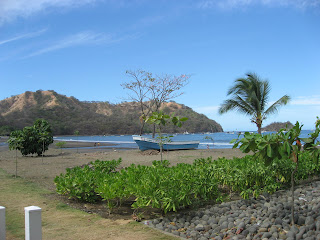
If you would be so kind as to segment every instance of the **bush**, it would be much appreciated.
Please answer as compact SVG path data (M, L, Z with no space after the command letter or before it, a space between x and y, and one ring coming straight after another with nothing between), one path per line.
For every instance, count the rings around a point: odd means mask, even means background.
M126 200L134 198L133 208L144 208L148 207L159 208L165 212L174 211L191 206L203 204L213 200L220 200L221 198L219 187L223 187L240 194L242 198L257 197L263 192L271 193L290 184L291 176L291 171L295 168L295 164L284 159L275 159L270 165L266 166L263 159L251 155L240 158L235 158L231 159L221 158L214 161L210 158L204 159L196 159L193 164L180 163L175 166L169 167L169 161L154 161L152 166L143 166L134 164L120 171L114 171L122 160L104 161L97 161L82 168L67 169L67 173L55 178L58 193L67 195L71 198L76 198L82 201L94 202L101 199L106 201L109 208L121 203ZM296 181L307 178L320 173L320 167L310 154L301 154L299 164L299 170L296 176Z
M12 131L8 140L10 150L14 150L16 149L20 151L22 155L27 156L25 155L37 153L40 156L44 151L48 150L48 146L53 142L53 137L52 133L51 128L48 122L42 119L39 119L35 121L33 126L23 128L23 130Z
M54 179L54 183L56 184L57 193L64 195L68 195L69 198L78 199L82 201L91 202L95 202L102 199L96 192L96 188L102 182L104 178L110 174L114 174L116 169L120 164L122 160L120 158L119 160L105 161L96 160L95 162L91 162L83 167L67 168L65 174L61 174Z

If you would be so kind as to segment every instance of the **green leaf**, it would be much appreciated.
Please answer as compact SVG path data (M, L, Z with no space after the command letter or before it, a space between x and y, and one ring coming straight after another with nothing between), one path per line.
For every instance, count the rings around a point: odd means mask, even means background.
M267 156L271 158L272 156L272 149L270 145L268 145L267 148Z
M235 143L238 139L233 139L229 142L231 143Z

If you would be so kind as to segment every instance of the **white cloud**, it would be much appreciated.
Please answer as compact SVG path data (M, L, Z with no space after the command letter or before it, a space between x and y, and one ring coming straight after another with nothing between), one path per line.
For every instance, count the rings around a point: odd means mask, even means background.
M58 8L72 8L81 6L87 4L91 4L100 0L0 0L0 25L6 22L9 22L19 17L27 17L53 7Z
M292 100L290 103L290 104L295 105L314 105L312 106L316 105L320 106L320 95L315 95L313 96L305 96L297 97L297 98Z
M90 31L86 31L71 35L61 40L56 42L51 45L36 51L22 58L28 58L44 54L61 49L73 47L87 45L91 45L110 44L122 41L129 38L134 38L137 36L133 35L124 36L120 38L115 38L110 34L99 33L95 33Z
M199 8L206 9L217 8L226 9L230 9L242 7L245 7L253 5L259 5L271 7L292 7L300 9L311 8L316 7L320 7L320 0L202 0L198 5Z
M0 45L1 45L15 41L28 38L32 38L40 35L47 31L47 29L43 29L35 32L31 32L19 35L8 39L2 40L0 40Z

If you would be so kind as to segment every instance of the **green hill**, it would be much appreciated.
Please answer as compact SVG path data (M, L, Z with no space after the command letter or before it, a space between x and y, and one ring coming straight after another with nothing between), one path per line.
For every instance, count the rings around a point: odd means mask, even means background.
M291 129L293 126L294 125L290 122L289 121L285 122L274 122L270 124L265 127L262 128L262 131L273 131L278 132L280 129L285 128Z

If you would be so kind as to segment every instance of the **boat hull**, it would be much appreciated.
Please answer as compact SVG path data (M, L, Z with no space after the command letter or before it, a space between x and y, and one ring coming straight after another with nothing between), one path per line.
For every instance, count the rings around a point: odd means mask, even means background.
M163 144L163 150L183 150L194 149L198 148L200 142L198 141L171 141L173 142L168 142ZM160 150L159 141L157 140L152 139L139 136L133 136L133 140L137 143L138 146L141 151L149 150L153 149L154 150Z

